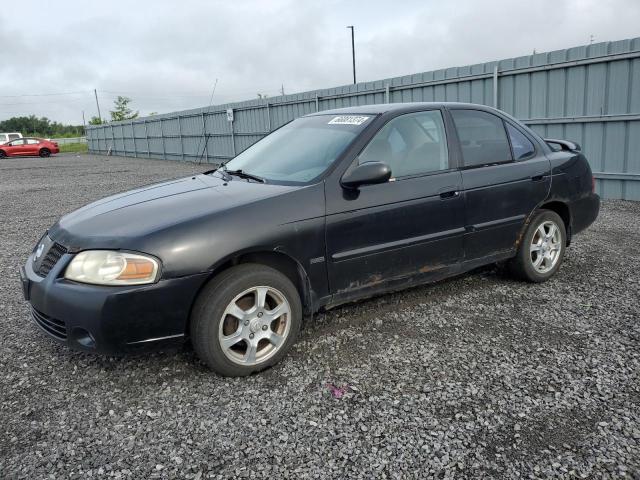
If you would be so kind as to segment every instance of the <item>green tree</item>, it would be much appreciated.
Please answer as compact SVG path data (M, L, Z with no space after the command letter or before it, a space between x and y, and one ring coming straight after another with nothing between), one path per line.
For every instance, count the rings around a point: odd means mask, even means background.
M114 110L110 111L111 117L111 121L116 121L129 120L134 119L138 117L139 113L138 111L134 112L128 106L132 99L122 96L118 96L114 102Z
M38 118L34 115L29 116L13 117L0 122L0 132L19 132L24 135L51 138L82 136L82 126L68 125L64 125L58 122L52 121L45 117Z
M92 125L100 125L103 123L101 119L99 117L95 116L94 116L89 120L89 124Z

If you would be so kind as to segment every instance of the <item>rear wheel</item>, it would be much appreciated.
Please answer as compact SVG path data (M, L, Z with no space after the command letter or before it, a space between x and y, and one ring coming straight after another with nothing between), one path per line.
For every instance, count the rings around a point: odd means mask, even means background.
M533 217L523 237L516 257L511 260L509 266L512 273L522 279L537 283L546 281L557 272L562 262L566 246L566 227L561 217L553 211L545 210L539 210Z
M302 306L297 289L286 276L272 268L256 264L244 264L232 268L222 273L208 284L198 297L191 316L191 333L194 349L201 360L217 373L226 376L245 376L262 370L280 361L296 340L302 321Z
M45 158L43 157L48 157L51 155L51 151L50 150L46 148L42 148L39 152L39 156Z

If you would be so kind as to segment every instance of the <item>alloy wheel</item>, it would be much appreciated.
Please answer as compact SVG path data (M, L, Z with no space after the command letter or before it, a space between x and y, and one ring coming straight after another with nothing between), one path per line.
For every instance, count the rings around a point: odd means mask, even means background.
M548 220L539 225L533 236L530 247L530 259L535 270L539 273L546 273L553 269L558 262L561 253L562 245L562 234L555 222Z
M284 344L288 336L291 325L291 308L287 299L279 290L266 286L257 286L248 289L239 294L228 304L219 323L218 340L226 357L237 365L250 366L260 364L274 355Z

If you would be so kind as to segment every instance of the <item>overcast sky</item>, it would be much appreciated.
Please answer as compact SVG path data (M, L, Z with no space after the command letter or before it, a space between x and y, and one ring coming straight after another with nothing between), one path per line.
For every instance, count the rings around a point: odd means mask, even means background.
M81 124L84 109L87 120L97 113L92 89L97 88L103 117L107 117L116 94L132 97L134 108L144 115L154 111L162 113L208 105L215 78L219 78L213 104L256 98L257 93L277 96L283 84L286 93L343 85L352 82L350 33L346 25L356 25L356 61L359 82L499 59L587 44L592 34L596 42L640 36L640 0L534 0L366 1L240 0L120 1L97 2L68 0L48 1L21 0L19 14L3 8L0 14L0 120L19 115L34 114L67 123Z

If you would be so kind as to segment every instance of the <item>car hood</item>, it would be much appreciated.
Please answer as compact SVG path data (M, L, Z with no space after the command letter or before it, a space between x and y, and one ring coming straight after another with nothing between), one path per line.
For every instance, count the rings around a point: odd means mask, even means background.
M49 236L54 240L72 250L86 248L131 248L127 239L146 236L154 232L163 230L175 225L214 215L220 212L248 205L267 198L284 194L301 187L264 184L237 178L227 182L217 174L209 175L202 174L186 178L159 183L98 200L64 216L49 231Z

